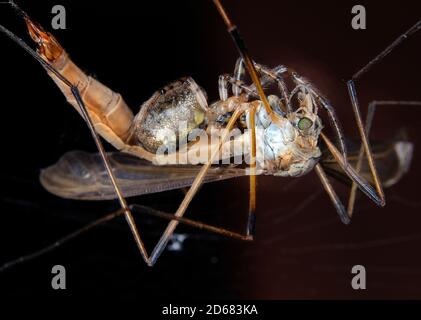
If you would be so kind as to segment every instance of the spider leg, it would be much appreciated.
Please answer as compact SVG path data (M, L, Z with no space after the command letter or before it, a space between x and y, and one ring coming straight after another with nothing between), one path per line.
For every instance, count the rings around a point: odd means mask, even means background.
M344 136L340 124L333 107L326 99L317 92L309 82L296 74L292 74L293 77L298 85L304 86L318 99L320 103L328 112L333 122L337 134L341 149L341 151L338 150L326 135L322 131L321 137L325 142L328 148L338 163L353 182L355 182L362 192L363 192L378 205L384 206L384 195L380 184L375 183L376 190L353 168L348 164L346 148ZM356 111L357 123L361 120L360 113ZM316 171L321 178L321 170ZM340 215L342 214L338 211ZM323 179L322 182L324 184Z
M232 88L238 88L239 92L240 95L243 91L247 96L251 96L254 98L259 99L259 96L255 89L251 86L247 86L242 80L238 80L234 77L228 74L224 74L219 76L219 94L222 101L223 101L227 100L228 96L228 85L231 84Z
M219 97L221 101L226 101L228 98L228 88L229 80L227 76L228 75L220 75L218 81L218 87Z
M102 158L108 174L119 200L121 206L134 237L137 245L145 262L150 266L154 265L157 259L165 247L179 221L176 220L182 217L189 204L198 190L213 160L219 152L222 145L228 136L230 131L234 126L238 118L245 112L248 107L241 106L235 110L225 129L225 132L219 144L218 148L213 151L209 160L202 168L185 197L179 208L175 214L173 219L170 223L155 247L151 255L149 256L141 239L131 212L131 210L121 192L114 175L108 158L87 108L78 88L75 84L56 69L40 54L34 51L19 38L17 37L7 29L0 25L0 30L15 42L40 63L46 69L57 78L57 81L61 82L68 87L79 108L81 113L89 128ZM30 22L30 27L35 27L30 31L35 33L36 37L38 32L44 37L44 32L41 28L30 21L28 16L22 11L20 11L25 20ZM253 227L249 227L250 223L248 223L247 231L248 235ZM251 240L252 236L246 235L247 239ZM45 33L46 37L49 39L49 34ZM250 185L255 186L255 182ZM255 159L255 155L251 159ZM255 194L252 190L251 194ZM254 104L253 108L257 107Z
M240 81L243 82L244 80L245 70L244 61L242 57L238 58L235 65L234 74L234 78L236 81ZM241 88L238 86L234 84L233 83L232 88L233 94L236 96L240 95L241 91Z
M244 84L244 77L245 73L244 62L242 58L238 58L236 62L233 76L226 74L220 76L219 81L219 91L220 99L224 101L228 98L228 83L231 83L233 95L235 96L239 96L243 90L251 94L251 92L248 87ZM258 98L258 94L252 94Z
M421 101L371 101L368 106L368 110L365 123L365 129L368 141L369 137L375 112L377 110L377 106L421 106ZM353 181L349 197L347 211L349 216L351 217L353 213L356 196L357 186ZM361 169L362 163L364 156L364 147L365 146L361 145L358 157L356 168L357 173L359 173Z
M231 81L233 94L236 96L240 95L242 90L245 90L240 84L244 85L245 81L245 69L246 71L244 60L241 56L236 62L234 72ZM256 90L256 86L253 82L248 88L248 89L245 91L259 99L259 94L257 88ZM270 77L260 77L259 80L263 88L267 83L268 84L275 80ZM254 64L256 71L260 72L258 65L255 61Z
M268 96L268 100L273 110L277 110L280 114L284 116L292 111L290 100L290 95L286 83L281 75L289 70L284 65L280 65L272 69L266 67L258 63L254 62L255 67L258 72L264 76L259 79L263 87L264 86L273 83L277 83L279 89L282 95L281 100L276 96ZM259 96L256 87L254 84L247 86L246 87L243 80L244 76L244 64L242 58L238 58L237 61L233 77L230 77L228 81L232 84L233 94L237 96L243 91L248 95L259 99Z
M358 187L378 205L384 205L384 199L376 193L374 189L348 164L347 159L346 147L339 121L333 108L328 101L321 96L313 87L302 78L295 73L291 73L297 85L306 85L309 90L317 97L322 105L327 111L334 124L336 132L338 136L341 148L341 153L334 145L327 136L321 133L322 138L338 163L350 178L357 183ZM227 27L228 31L231 35L239 51L241 56L244 60L246 68L255 85L261 99L267 109L266 104L269 104L262 87L254 64L249 56L244 42L239 33L238 29L231 21L219 0L213 0L216 6ZM323 170L317 169L319 175L326 190L332 198L340 216L343 217L343 205L338 205L340 202L339 198L332 193L333 189L328 183L328 179L324 179Z
M256 63L255 64L256 70L268 76L269 77L278 84L278 88L282 95L282 100L283 98L287 111L286 109L287 114L291 113L292 111L292 107L290 103L290 97L288 89L286 84L282 76L282 74L288 71L288 70L285 66L281 65L278 66L272 69L270 69L260 64Z
M219 76L218 82L219 96L221 101L226 101L228 98L228 89L229 85L231 85L233 92L238 92L238 94L234 94L237 98L241 92L245 92L247 96L252 96L257 99L259 99L259 96L255 89L251 86L247 86L242 79L238 79L229 74L224 74Z
M293 92L298 88L303 86L314 95L317 99L319 103L326 111L330 119L336 134L337 139L341 150L343 160L346 165L347 163L347 150L345 142L345 138L341 124L334 108L328 100L320 94L314 86L307 80L298 75L295 71L291 75L293 79L297 86L293 91Z

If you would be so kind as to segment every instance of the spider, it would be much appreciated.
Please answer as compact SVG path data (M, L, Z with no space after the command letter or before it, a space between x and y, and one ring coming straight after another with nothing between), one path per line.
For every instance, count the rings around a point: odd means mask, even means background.
M209 105L204 90L191 78L183 78L161 89L143 104L135 117L121 96L86 74L74 64L56 39L32 19L12 1L8 1L24 19L31 37L39 47L36 52L10 31L0 24L0 30L41 64L64 94L68 101L81 115L87 124L100 154L100 161L94 161L94 169L104 166L109 181L102 181L88 196L86 187L90 185L90 174L70 172L70 177L61 169L63 165L87 164L88 160L79 154L69 154L58 164L44 171L41 176L42 183L51 192L70 198L117 198L122 209L91 224L84 231L120 214L124 214L143 259L149 267L154 265L171 238L178 224L182 223L246 241L253 241L256 209L256 175L263 174L280 176L299 177L314 169L343 223L348 224L352 215L357 187L379 206L385 206L385 198L380 177L377 171L368 137L376 106L388 104L401 104L421 105L417 102L400 101L370 104L366 124L362 121L355 82L401 43L421 29L421 21L418 22L360 70L353 75L347 84L352 106L362 143L355 169L349 162L346 143L340 123L333 106L316 88L311 82L290 68L281 65L271 69L254 61L250 56L238 29L231 20L220 1L213 0L240 54L233 75L222 75L219 79L219 100ZM187 164L203 164L195 173L194 179L185 179L183 183L167 184L166 189L189 185L189 189L175 214L169 214L127 203L125 196L134 183L145 188L146 182L138 181L124 184L116 175L116 169L103 147L100 137L108 141L118 150L149 161L164 173L165 169L158 166L168 154L157 152L163 148L178 159L182 156L196 154L202 147L194 141L180 146L180 137L188 136L198 129L203 129L207 132L213 129L223 129L218 143L205 146L207 156L196 158L194 163L187 156ZM231 130L240 128L240 135L233 140L244 146L244 153L249 155L249 209L245 233L239 233L184 218L184 213L203 182L246 174L232 168L211 168L215 160L225 160L220 151L233 145L229 139ZM321 152L319 145L321 139L339 166L352 182L352 186L347 208L342 203L330 182L320 162ZM148 253L134 221L132 211L138 211L161 217L170 221L168 225L151 254ZM338 141L339 148L322 132L323 126L318 111L326 112L331 122ZM374 188L360 172L364 156L367 160ZM275 95L267 96L265 86L276 85L279 92ZM163 129L175 132L175 140L161 135ZM246 84L245 76L247 70L253 84ZM178 125L185 122L184 131ZM147 191L134 191L138 195ZM229 151L227 159L233 155Z

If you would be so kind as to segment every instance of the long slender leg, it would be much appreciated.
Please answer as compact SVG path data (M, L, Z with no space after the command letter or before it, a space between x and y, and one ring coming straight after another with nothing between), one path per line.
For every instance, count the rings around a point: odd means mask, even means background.
M221 101L226 101L228 98L228 85L229 81L227 77L227 75L220 75L219 78L218 82L218 86L219 96Z
M346 157L346 146L339 120L337 120L334 110L330 103L316 91L309 82L303 79L296 74L293 74L294 79L301 85L306 87L319 101L322 105L330 114L335 126L341 147L341 152L339 152L327 136L322 133L321 134L322 139L324 139L326 144L342 168L347 174L365 194L377 204L383 206L384 204L384 194L382 197L382 191L381 193L377 187L377 194L365 179L360 176L358 172L353 169L347 162ZM343 222L343 206L341 203L341 209L336 203L339 198L333 196L330 191L333 188L327 188L325 183L329 183L327 178L323 178L323 170L320 166L316 171L322 183L329 194Z
M38 54L31 49L21 40L15 36L9 31L3 27L1 30L30 54L61 81L69 87L89 127L102 157L108 173L118 196L121 205L127 220L135 237L137 244L146 263L150 266L154 264L162 251L178 222L173 220L169 225L149 258L143 243L141 240L131 213L126 201L122 195L113 173L106 154L103 149L102 144L95 129L92 121L77 87L70 81L61 74ZM192 186L175 214L176 218L183 215L188 205L197 191L207 171L216 155L217 155L222 144L227 137L231 128L232 128L238 118L246 109L240 108L235 111L226 128L226 133L221 140L218 149L214 151L208 163L203 166L199 174L196 178ZM28 16L16 6L16 8L25 18L29 20Z
M372 125L372 124L377 106L421 106L421 101L373 101L369 103L368 110L365 123L365 129L368 141ZM347 211L349 216L352 217L356 196L357 186L355 182L353 182L352 185L348 202L348 206ZM365 146L361 145L358 157L356 168L357 173L359 173L361 169L362 163L364 156L364 147Z
M64 244L89 231L109 221L122 214L122 209L109 214L96 220L81 228L63 237L51 244L37 251L5 263L0 266L0 273L17 265L40 257L56 249ZM243 235L243 234L193 220L180 217L176 217L172 214L167 213L143 206L135 204L129 206L134 213L146 214L167 220L175 220L180 223L200 229L205 230L234 239L245 241L250 241L254 239L248 235Z
M373 59L368 63L352 76L351 80L355 81L361 77L361 76L367 72L375 65L384 59L390 53L404 42L421 30L421 20L417 21L411 28L401 35Z
M228 99L228 87L230 83L231 85L233 90L237 87L239 95L243 90L248 96L252 96L258 99L259 97L255 89L251 87L246 85L242 80L239 80L232 76L228 74L224 74L219 76L218 84L219 94L220 100L225 101Z
M280 120L280 116L273 111L265 94L262 86L257 72L253 62L250 57L246 46L236 26L232 23L225 10L221 4L219 0L213 0L214 3L226 26L228 31L232 37L243 60L246 68L252 80L255 85L260 98L267 113L271 119L273 123L278 123Z
M257 70L267 76L273 81L278 82L278 87L281 92L286 107L286 110L280 110L288 114L288 113L292 112L291 99L298 90L303 87L312 92L312 94L316 96L323 108L326 110L333 125L338 139L343 157L346 161L347 157L347 153L344 135L340 122L333 107L327 99L320 95L310 82L300 77L296 72L292 72L285 67L280 65L272 69L263 66L255 62L254 64ZM286 72L290 74L297 85L291 93L289 93L286 84L281 75ZM256 87L250 86L245 90L253 95L257 95ZM285 108L285 107L281 103L281 107ZM259 80L263 83L262 79ZM241 88L240 84L237 85Z
M359 188L378 205L384 205L384 199L378 196L371 186L347 163L346 154L346 147L343 139L343 135L339 125L339 121L336 121L336 128L335 128L340 139L341 148L342 153L338 151L334 144L330 140L327 136L321 133L322 138L338 163L345 172L352 180L356 182ZM259 93L260 98L265 105L268 101L263 90L253 62L249 56L244 42L241 37L237 28L231 21L219 0L213 0L228 29L241 55L245 62L246 67ZM310 86L314 95L318 96L321 102L328 112L332 120L337 120L334 111L326 101ZM306 85L305 80L293 73L298 86L301 84ZM326 183L322 179L322 182L326 189L333 190ZM323 170L318 170L319 173L323 176ZM337 212L342 216L342 210ZM329 193L332 199L333 194ZM335 206L338 207L335 202Z
M113 185L115 189L124 213L140 250L142 256L147 264L151 266L154 265L160 254L168 242L177 224L182 221L187 224L243 240L252 240L249 234L251 229L249 221L246 236L220 228L210 226L200 223L195 223L191 220L183 220L181 219L188 205L196 193L202 182L213 160L219 152L220 148L225 141L230 131L239 117L246 110L240 109L236 109L227 126L225 133L220 141L219 148L215 149L207 164L204 165L192 185L175 215L169 215L172 220L149 258L144 245L137 230L131 211L121 192L111 168L108 157L96 132L82 99L76 86L75 86L65 78L22 41L1 25L0 30L9 36L14 35L14 40L46 68L53 73L62 81L71 88L73 94L80 107L92 133ZM255 141L254 144L254 156L251 157L255 160ZM87 230L96 225L87 226Z
M244 62L242 58L241 57L237 59L234 71L234 78L236 81L240 81L243 82L245 71ZM241 93L241 88L238 86L234 84L232 86L232 90L234 95L237 96Z
M134 237L139 250L146 263L148 263L148 256L144 245L141 239L134 220L126 201L121 192L113 172L107 155L98 134L95 129L91 118L82 98L81 97L77 86L64 77L54 68L37 53L33 50L24 42L10 31L1 25L0 26L0 31L7 36L35 59L45 68L56 76L62 82L69 87L80 109L98 149L111 182L118 197L119 202L124 212L128 224ZM25 18L25 19L29 19L25 12L22 11L16 7Z
M257 99L259 98L259 96L254 88L250 88L252 87L246 85L242 80L238 80L234 77L228 74L224 74L219 76L219 91L220 99L223 101L227 100L228 96L228 84L231 84L232 88L238 88L239 92L239 93L244 92L247 96L251 96Z
M242 80L238 80L234 77L228 74L224 74L219 77L219 87L220 97L223 102L227 98L228 94L228 86L230 83L233 89L238 88L238 93L241 94L241 93L245 94L247 99L251 97L259 99L259 96L256 89L254 85L246 85ZM268 100L272 108L277 110L280 114L285 115L287 111L284 106L280 99L275 96L269 96ZM268 76L264 76L266 77L261 79L262 84L268 84L275 81L275 80Z
M255 230L255 222L256 200L256 136L255 123L256 107L252 107L249 111L249 115L250 121L249 125L250 129L250 156L249 189L249 205L246 232L247 236L253 237ZM234 78L229 75L221 75L219 78L219 92L220 98L223 102L228 99L228 84L231 83L234 93L240 94L242 89L248 93L253 93L250 88L244 85L242 81L242 70L243 66L242 59L239 58L236 65Z
M362 120L359 104L354 83L351 79L347 84L355 117L362 141L367 158L371 173L373 177L375 187L378 194L381 200L383 206L385 203L385 197L381 182L377 172L371 150Z
M375 183L376 192L363 177L347 163L346 156L347 155L345 142L340 123L336 116L333 108L328 101L315 90L309 82L295 74L293 74L294 79L301 85L306 87L318 99L321 104L329 113L334 121L341 148L341 154L336 148L327 136L321 133L321 136L339 164L346 173L358 186L365 194L377 204L381 206L385 205L384 195L383 191L379 183ZM359 110L355 110L358 127L363 127L358 124L362 122ZM376 181L377 172L370 170L373 176L374 181ZM369 147L367 142L365 148Z
M150 215L167 220L172 221L176 221L183 224L196 228L218 234L227 237L239 240L246 241L250 241L254 239L246 234L246 235L219 227L203 223L202 222L178 216L157 210L147 207L134 204L130 206L133 212L138 212L142 214L146 214Z
M0 266L0 273L17 265L33 260L42 256L56 249L66 243L85 233L94 228L105 223L122 214L123 210L119 210L98 219L67 235L63 237L51 244L41 249L26 255L10 261L5 263Z
M97 227L102 225L123 214L121 209L100 218L55 241L39 250L4 263L0 267L0 273L21 264L38 258L53 251L63 245L80 236ZM221 235L227 237L243 241L250 241L254 239L247 235L225 229L193 220L180 217L176 217L172 214L167 213L147 207L135 204L130 206L130 208L134 214L146 214L167 220L175 220L181 223L189 226Z
M359 189L371 199L379 206L385 205L381 198L377 195L375 191L367 181L352 168L348 163L344 161L343 155L339 151L326 135L325 136L322 131L321 136L324 141L325 141L326 145L340 166L352 181L357 185ZM337 195L327 177L323 169L319 163L315 167L316 172L324 188L328 194L335 208L343 223L348 224L350 221L350 217L347 213L346 209Z
M288 90L285 82L282 76L283 73L287 72L287 68L281 65L278 66L272 69L270 69L260 64L256 63L255 64L256 70L268 76L272 79L277 82L280 93L281 92L284 103L286 107L286 113L291 113L292 111L292 107L290 103L290 98Z
M247 235L252 237L255 232L255 221L256 199L256 136L255 123L256 107L253 106L249 111L250 124L249 122L250 132L250 156L249 189L249 205L246 232ZM254 92L250 90L250 88L244 85L242 80L243 66L242 60L240 57L237 61L234 74L236 74L234 78L227 74L219 76L219 93L221 101L226 101L228 98L228 84L231 83L234 93L240 94L242 89L249 94Z
M289 93L286 84L282 76L283 73L287 72L288 69L284 66L280 65L272 69L270 69L258 63L254 62L254 65L257 71L266 76L266 78L261 78L259 79L262 85L263 86L272 82L276 82L281 93L283 101L286 106L286 110L280 110L286 113L289 113L293 110L290 104ZM238 96L242 90L246 92L249 95L259 98L259 95L255 85L247 86L247 88L244 84L244 71L245 71L243 58L239 57L237 60L235 68L233 77L228 78L228 80L232 85L233 95Z
M174 215L176 217L182 217L184 214L188 206L197 192L202 183L205 176L213 161L216 157L219 152L221 147L227 138L231 130L234 126L239 117L242 115L245 110L241 108L236 108L234 112L227 125L219 143L218 147L213 150L209 159L207 163L203 165L201 169L192 184L192 185L183 200L178 209ZM179 222L172 220L168 225L166 229L153 250L150 259L150 266L154 265L162 252L166 246L170 238L173 233Z
M254 236L255 232L255 227L256 195L256 131L255 122L256 108L254 107L249 110L250 128L250 161L249 184L249 206L247 223L247 227L246 231L248 236Z
M370 70L374 65L380 62L390 53L399 46L406 40L421 30L421 19L409 29L395 40L374 58L352 76L351 80L347 82L348 91L350 96L351 102L357 122L363 144L363 148L366 154L370 170L373 176L377 191L384 201L384 196L381 183L378 177L368 141L368 133L364 130L361 118L359 104L355 85L355 81ZM354 206L356 189L354 183L353 184L348 205L348 212L352 215ZM371 115L369 106L369 113L367 117L366 130L369 131L374 113L375 105L373 105ZM361 152L358 164L360 165L362 154Z
M384 206L384 202L379 196L376 192L374 188L360 175L356 171L353 167L346 162L345 161L341 153L336 147L332 141L322 132L320 135L324 141L327 147L339 165L353 182L357 184L359 189L368 197L379 206Z
M330 119L336 134L337 140L338 140L342 155L342 157L347 164L347 150L345 142L345 139L342 127L338 117L333 107L327 99L321 95L313 85L307 80L296 73L294 71L291 75L293 79L297 86L291 94L291 98L296 89L300 87L304 87L316 97L319 103L326 111Z
M326 174L324 170L320 164L319 163L315 166L315 170L324 188L328 194L341 220L344 224L349 224L350 222L350 218L348 215L344 206L337 195Z

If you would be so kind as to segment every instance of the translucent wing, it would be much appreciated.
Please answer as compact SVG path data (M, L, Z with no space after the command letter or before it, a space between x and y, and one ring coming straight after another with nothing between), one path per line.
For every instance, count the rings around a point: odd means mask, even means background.
M54 194L64 198L87 200L99 200L114 199L116 196L99 155L80 151L71 151L62 156L57 163L41 171L40 181L44 188ZM154 166L150 162L119 152L112 152L108 154L116 177L123 193L127 197L158 192L186 187L191 185L201 166ZM205 182L217 181L245 175L245 169L230 167L212 167L207 174Z
M378 141L370 142L375 162L379 175L384 187L389 187L397 183L409 169L412 160L413 150L413 143L407 141L405 132L401 131L396 138L388 142L382 141ZM348 178L329 152L325 151L320 162L328 174L347 184L351 185L351 180ZM358 156L360 145L351 141L347 141L348 153L348 162L355 168L357 164ZM361 173L368 182L374 183L367 162L365 158L361 169Z

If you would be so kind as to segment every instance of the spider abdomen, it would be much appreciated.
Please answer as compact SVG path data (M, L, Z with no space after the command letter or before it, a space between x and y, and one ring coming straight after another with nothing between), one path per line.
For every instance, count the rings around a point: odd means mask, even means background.
M206 112L207 108L206 93L196 84L192 78L184 78L170 84L162 89L157 91L150 99L143 104L133 123L133 133L137 143L150 152L155 153L159 151L166 153L171 153L176 151L179 147L187 142L188 135L195 129L203 127L206 123Z

